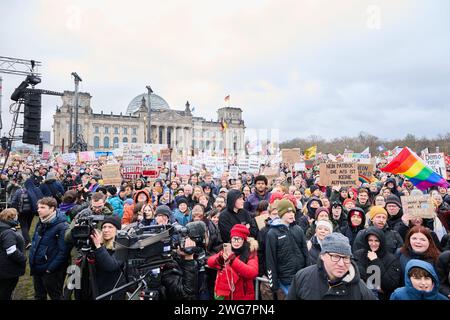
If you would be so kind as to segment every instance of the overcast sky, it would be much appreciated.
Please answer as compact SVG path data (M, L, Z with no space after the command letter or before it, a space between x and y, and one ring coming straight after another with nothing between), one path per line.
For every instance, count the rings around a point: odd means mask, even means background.
M216 110L224 105L224 97L230 93L232 106L241 107L246 125L249 129L280 129L280 140L318 135L328 138L358 134L361 130L384 138L400 138L409 133L430 137L449 131L450 105L450 1L376 0L321 1L317 0L270 1L264 0L215 1L211 0L179 1L60 0L32 1L1 0L0 5L0 55L42 61L42 83L37 87L56 91L73 90L74 85L70 73L75 70L82 78L81 89L93 96L91 105L95 112L125 112L128 104L136 95L144 92L148 84L175 109L183 109L186 99L195 107L195 115L216 120ZM2 115L4 128L10 128L11 117L7 114L12 91L23 80L20 76L3 75ZM52 118L56 105L61 105L60 97L44 97L42 130L51 130Z

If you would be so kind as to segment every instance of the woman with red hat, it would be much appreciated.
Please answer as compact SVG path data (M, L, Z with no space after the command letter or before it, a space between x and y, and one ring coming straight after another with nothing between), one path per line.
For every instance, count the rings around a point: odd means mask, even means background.
M253 280L258 276L258 264L257 249L258 245L257 241L250 237L249 229L244 225L240 224L236 224L230 231L231 244L224 244L224 248L218 253L210 257L207 262L209 267L218 269L214 290L215 298L219 300L254 300L255 296Z

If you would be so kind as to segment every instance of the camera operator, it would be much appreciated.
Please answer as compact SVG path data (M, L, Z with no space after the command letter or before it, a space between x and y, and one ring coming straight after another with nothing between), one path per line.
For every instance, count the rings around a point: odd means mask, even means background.
M95 270L95 275L98 292L98 295L103 294L125 283L122 274L121 276L123 262L116 260L114 253L114 241L118 230L121 230L121 219L117 216L106 216L101 226L101 233L99 230L95 229L93 234L90 237L95 248L94 252ZM112 300L122 300L126 297L124 292L119 292L108 298Z
M161 284L165 290L165 298L169 300L194 300L197 298L198 286L198 271L199 269L196 260L194 260L194 254L188 254L178 248L171 262L169 262L162 266L162 271ZM167 225L169 221L171 213L169 206L162 205L157 208L155 214L155 220L158 225ZM186 237L184 245L185 248L191 248L196 246L196 242Z

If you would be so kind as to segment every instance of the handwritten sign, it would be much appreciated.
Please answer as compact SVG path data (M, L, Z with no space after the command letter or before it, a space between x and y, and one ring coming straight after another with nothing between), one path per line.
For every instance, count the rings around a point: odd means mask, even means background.
M282 160L283 163L293 164L299 162L300 162L301 158L300 154L300 150L299 148L296 148L292 149L283 149L281 150Z
M343 161L347 163L359 163L370 164L371 162L371 154L369 153L344 153L343 157Z
M177 176L190 176L191 171L191 167L190 165L180 164L177 167Z
M445 161L445 157L444 153L429 153L423 155L426 163L432 170L441 176L445 179L447 179L446 165Z
M364 180L370 183L373 178L374 174L374 166L371 164L364 164L358 163L358 175Z
M414 217L427 218L434 218L436 215L431 197L428 195L421 196L401 196L401 200L404 213Z
M230 166L229 170L230 178L233 179L238 179L239 169L239 167L237 166Z
M299 162L294 164L294 171L306 171L306 166L305 162Z
M356 163L321 163L319 167L320 173L320 179L319 184L323 186L335 186L339 185L343 187L350 187L355 186L358 180L358 168Z
M120 164L107 164L102 166L102 176L104 185L113 185L117 186L121 184L122 180L122 177L120 171Z

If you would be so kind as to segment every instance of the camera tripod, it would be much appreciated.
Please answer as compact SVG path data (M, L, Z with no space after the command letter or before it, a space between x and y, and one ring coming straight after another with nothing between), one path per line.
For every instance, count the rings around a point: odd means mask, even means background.
M83 248L80 250L80 254L77 258L75 264L79 269L79 273L75 274L80 277L78 282L80 286L79 287L69 288L69 284L64 287L64 298L69 301L73 292L75 300L91 300L95 298L98 294L98 290L96 282L96 278L95 259L93 252L90 248Z

